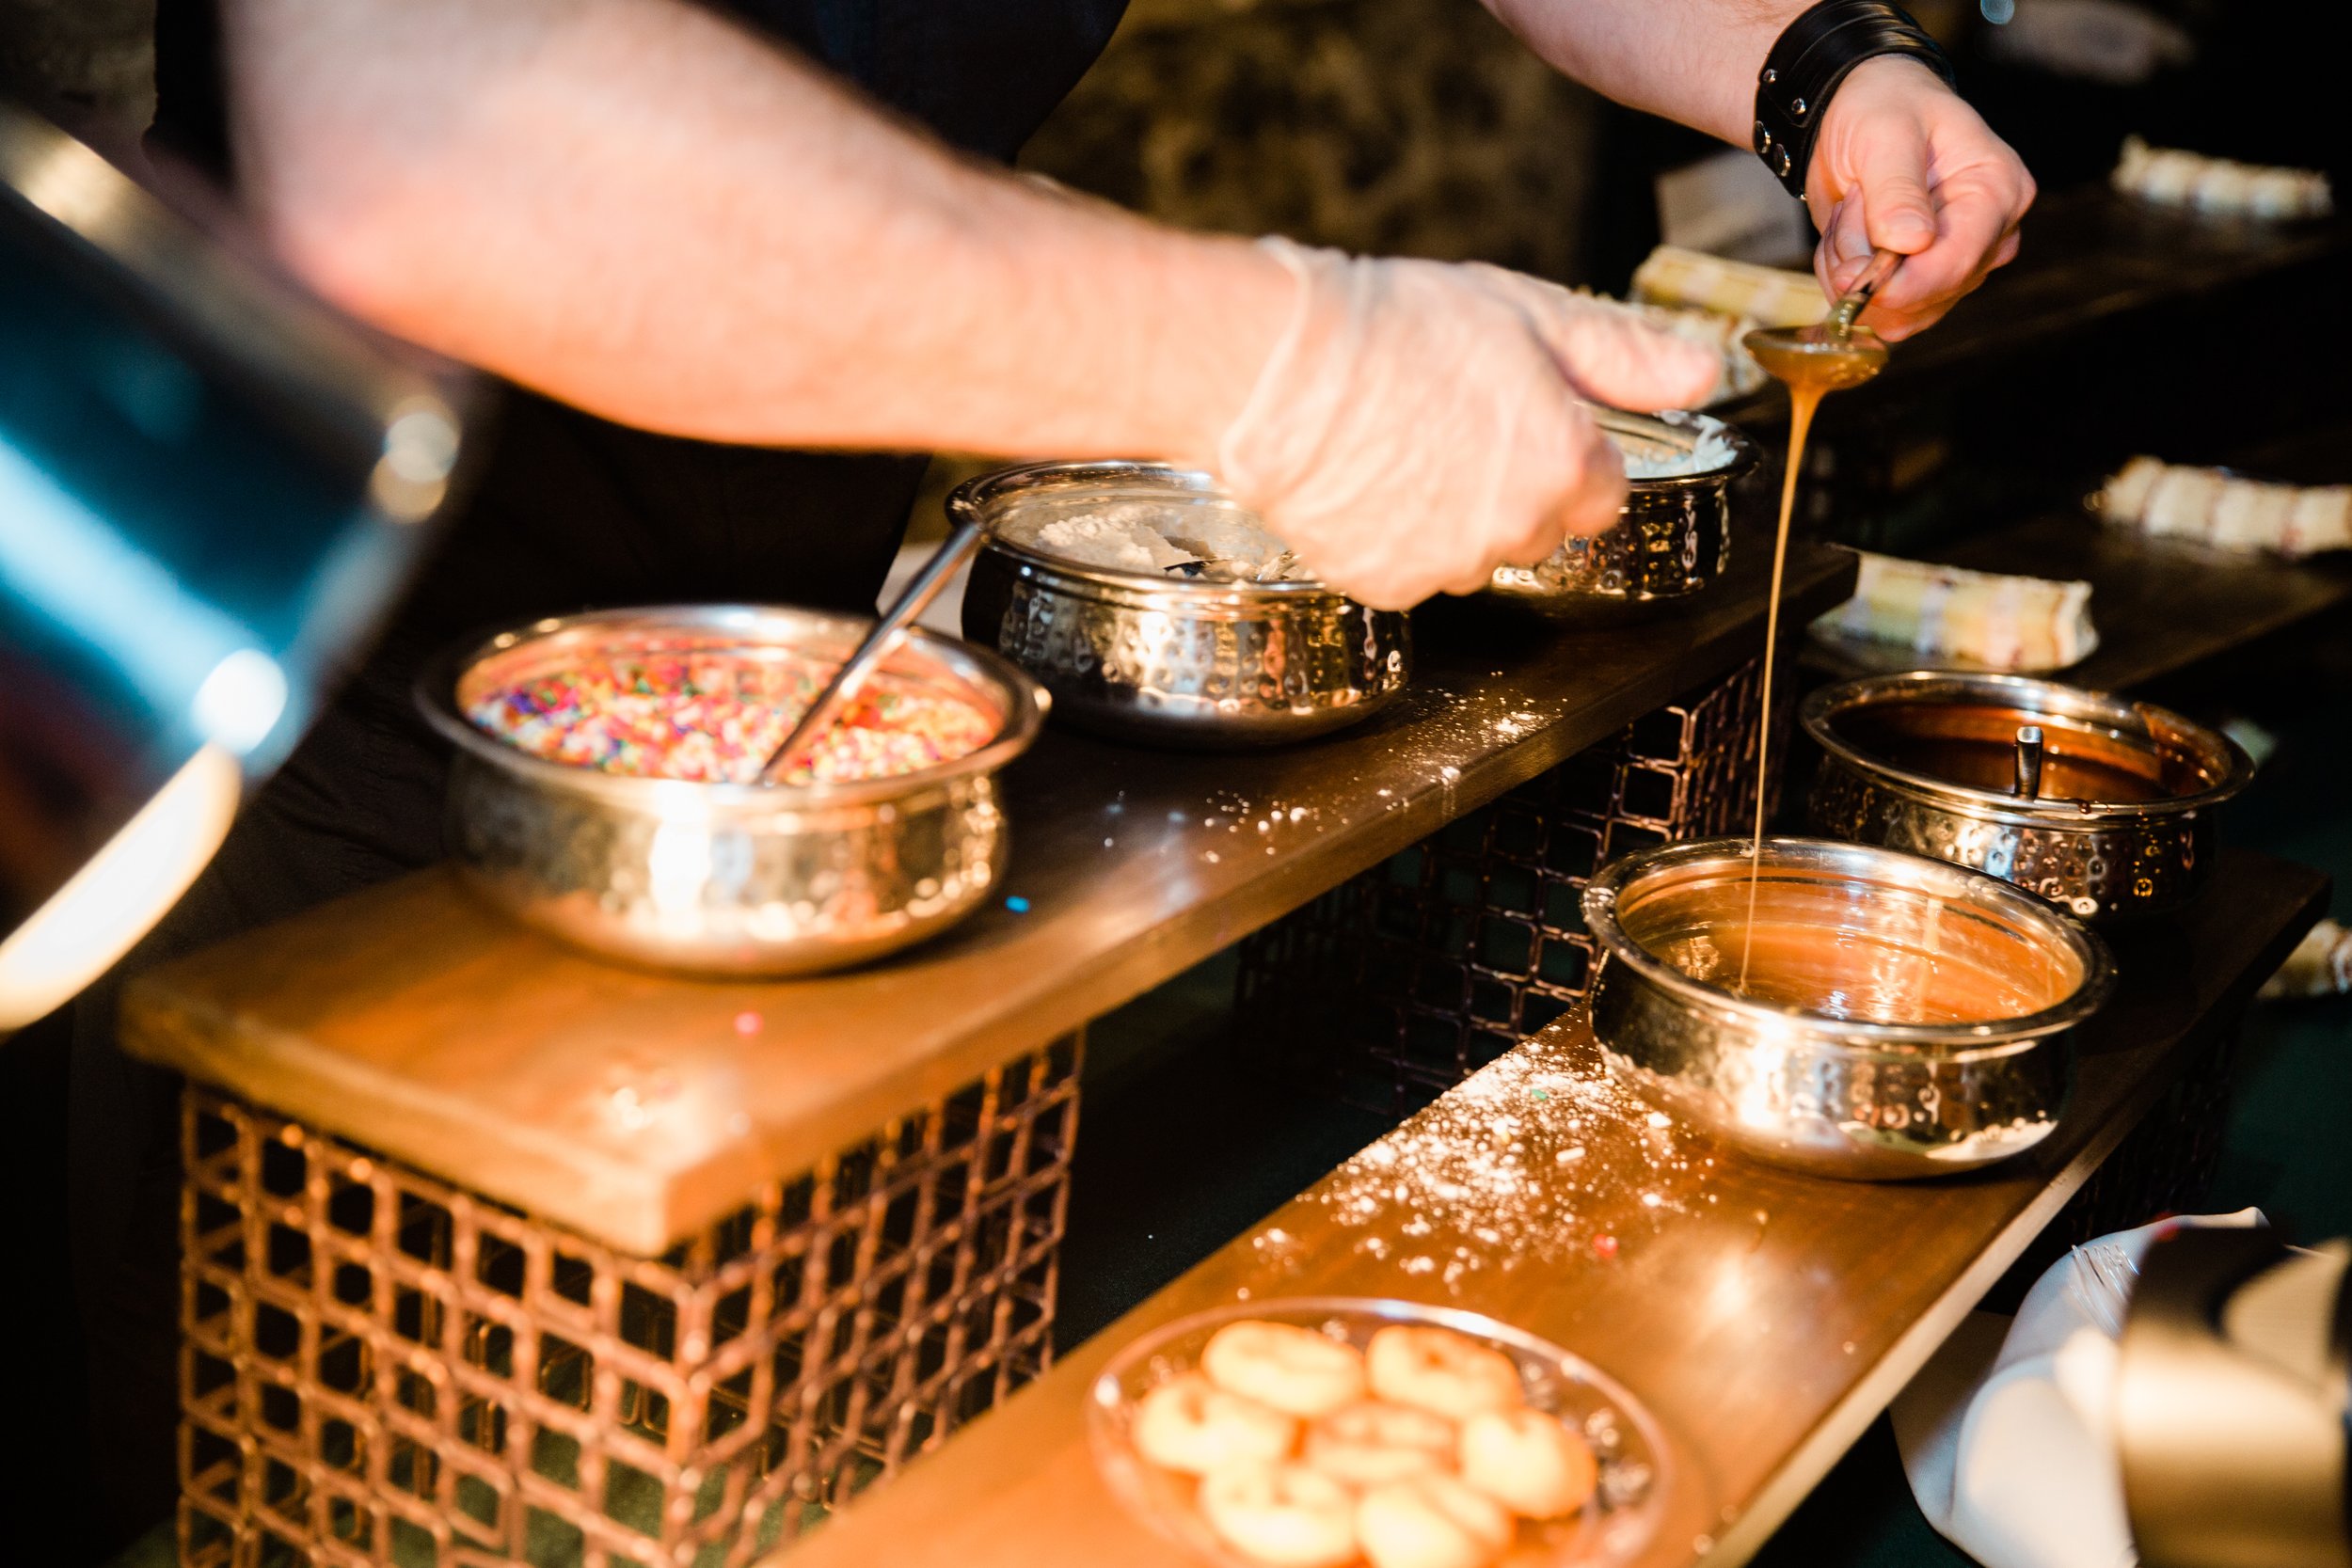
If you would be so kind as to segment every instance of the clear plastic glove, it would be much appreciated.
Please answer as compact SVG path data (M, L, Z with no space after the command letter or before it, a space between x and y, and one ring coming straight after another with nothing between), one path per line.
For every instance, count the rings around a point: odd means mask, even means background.
M1218 444L1222 481L1327 581L1374 607L1404 609L1437 592L1474 593L1500 564L1536 564L1571 534L1594 535L1614 523L1626 491L1621 461L1584 406L1588 399L1641 410L1690 405L1711 388L1721 364L1703 349L1617 317L1553 284L1485 264L1357 258L1271 239L1260 243L1297 278L1296 307L1247 402Z

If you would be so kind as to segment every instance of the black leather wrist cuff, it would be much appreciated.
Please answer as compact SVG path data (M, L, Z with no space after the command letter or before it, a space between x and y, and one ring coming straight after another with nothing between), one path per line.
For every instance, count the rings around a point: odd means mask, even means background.
M1955 79L1948 59L1931 37L1899 7L1878 0L1821 0L1792 21L1776 40L1759 75L1755 105L1754 150L1793 197L1804 198L1805 179L1820 119L1838 84L1861 61L1888 54L1920 59L1949 84Z

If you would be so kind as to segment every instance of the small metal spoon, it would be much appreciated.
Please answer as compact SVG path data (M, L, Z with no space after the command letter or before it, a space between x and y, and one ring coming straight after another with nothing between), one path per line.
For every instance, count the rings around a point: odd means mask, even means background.
M1826 391L1853 386L1875 376L1887 363L1888 346L1872 329L1857 324L1858 314L1905 259L1900 253L1878 249L1854 284L1836 301L1822 323L1804 327L1759 328L1747 334L1742 343L1767 372L1785 382L1813 386Z
M793 763L831 728L885 658L900 644L911 626L977 547L985 531L977 514L960 518L948 537L836 673L759 771L758 783L779 784Z

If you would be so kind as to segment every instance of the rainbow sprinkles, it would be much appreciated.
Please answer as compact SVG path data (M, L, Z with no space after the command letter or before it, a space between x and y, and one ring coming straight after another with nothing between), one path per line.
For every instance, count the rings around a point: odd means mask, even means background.
M833 664L792 655L735 650L604 657L493 689L467 705L467 717L483 731L532 756L622 776L749 784L832 675ZM996 718L967 699L884 673L874 679L844 716L783 783L848 782L898 776L953 761L986 746L1000 726Z

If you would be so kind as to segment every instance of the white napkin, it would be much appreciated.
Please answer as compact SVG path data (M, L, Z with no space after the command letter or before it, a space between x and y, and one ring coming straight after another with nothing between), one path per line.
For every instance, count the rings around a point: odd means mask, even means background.
M2181 1226L2251 1227L2267 1224L2258 1210L2231 1214L2180 1217L2095 1240L2071 1251L2035 1283L2013 1320L1977 1312L1963 1323L1895 1402L1890 1413L1906 1473L1921 1510L1940 1533L1988 1568L2130 1568L2136 1564L2107 1415L2120 1336L2141 1259L2155 1237Z

